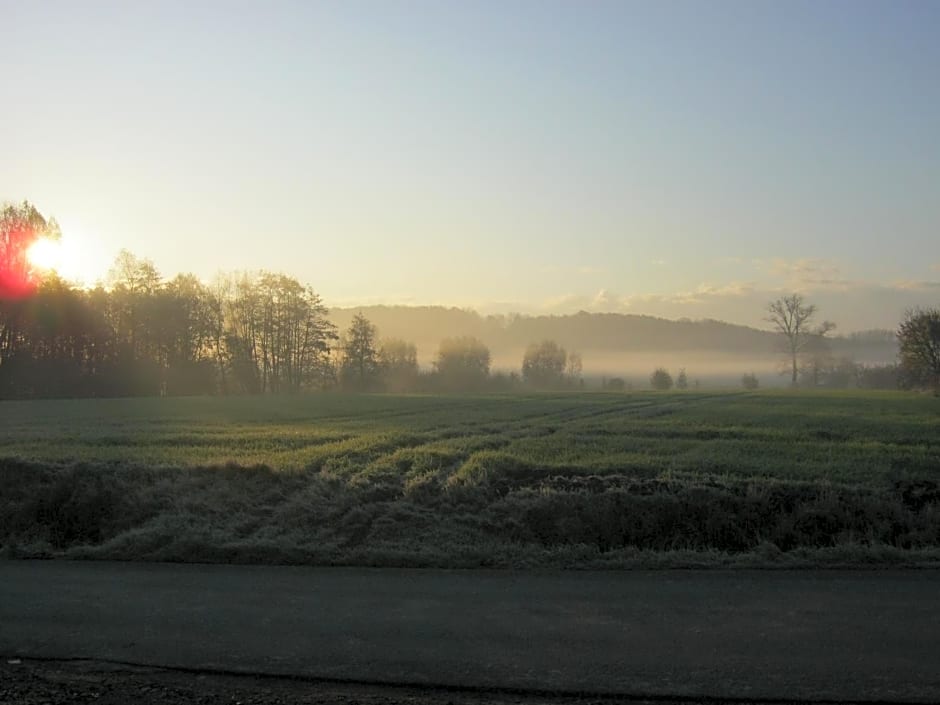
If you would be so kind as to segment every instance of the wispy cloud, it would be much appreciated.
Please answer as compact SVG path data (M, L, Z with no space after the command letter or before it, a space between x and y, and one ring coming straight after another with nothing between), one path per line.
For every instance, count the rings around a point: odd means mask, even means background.
M927 291L940 289L940 281L912 280L899 280L890 285L897 289L912 291Z
M823 284L827 285L844 281L840 267L833 260L814 258L786 259L781 258L775 258L765 265L765 270L771 276L790 283L803 285L812 284Z
M604 288L592 294L569 294L551 299L533 307L537 312L557 314L572 313L579 311L621 313L659 316L667 318L713 318L765 328L764 313L769 302L793 290L791 281L783 285L743 281L720 284L704 283L693 289L668 292L644 292L621 294ZM903 280L885 284L872 282L839 280L837 285L816 284L805 295L820 308L820 317L835 321L844 332L872 328L894 328L907 308L934 303L940 289L940 282L916 280ZM818 271L818 267L808 265L795 271Z

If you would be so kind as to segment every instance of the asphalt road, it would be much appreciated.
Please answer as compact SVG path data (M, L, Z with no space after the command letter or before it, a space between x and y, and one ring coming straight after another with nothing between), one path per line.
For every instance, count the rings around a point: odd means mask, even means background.
M427 571L71 562L0 561L0 656L100 659L163 666L382 682L684 697L803 699L849 701L940 702L940 572L787 572L709 571L552 573Z

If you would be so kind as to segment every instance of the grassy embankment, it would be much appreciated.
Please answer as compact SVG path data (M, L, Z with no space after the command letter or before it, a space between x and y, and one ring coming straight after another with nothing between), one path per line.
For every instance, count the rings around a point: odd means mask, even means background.
M770 393L576 394L488 397L319 396L284 398L96 400L0 403L0 543L3 554L159 560L468 567L474 566L839 565L940 564L940 400L904 393Z

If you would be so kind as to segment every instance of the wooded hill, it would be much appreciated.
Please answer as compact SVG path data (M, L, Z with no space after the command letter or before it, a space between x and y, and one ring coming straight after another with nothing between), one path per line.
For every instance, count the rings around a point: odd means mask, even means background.
M581 312L569 315L536 316L515 314L484 316L471 310L438 306L377 306L330 309L329 318L342 331L348 327L354 315L360 313L377 326L380 338L397 337L415 343L422 364L430 364L442 338L468 335L477 337L490 347L496 366L516 367L526 345L546 339L554 340L570 351L582 351L586 371L622 373L638 364L643 371L649 365L644 361L658 355L667 363L673 358L690 367L698 360L736 364L746 361L764 368L773 367L778 359L780 337L775 332L713 320L670 320L645 315ZM830 345L834 355L845 356L864 363L883 363L896 361L897 345L892 331L875 330L843 336L832 336Z

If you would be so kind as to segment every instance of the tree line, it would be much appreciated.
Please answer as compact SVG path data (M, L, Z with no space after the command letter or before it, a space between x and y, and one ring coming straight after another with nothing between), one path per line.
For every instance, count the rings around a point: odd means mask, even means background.
M210 287L188 273L163 282L152 263L122 252L112 272L110 288L77 289L54 275L46 276L31 295L0 301L0 397L179 395L213 393L280 393L321 387L329 383L331 372L330 351L336 334L318 294L288 276L263 272L222 277Z
M440 344L431 370L419 370L415 343L401 339L380 339L376 326L359 313L342 333L327 317L327 309L315 290L286 275L262 271L221 276L209 285L186 273L165 281L151 262L122 251L113 265L107 288L79 289L53 274L37 275L25 254L37 237L59 238L58 224L43 217L30 203L0 208L0 398L214 394L273 394L337 388L358 391L507 391L515 389L562 389L583 387L581 357L548 338L528 346L521 362L521 373L490 373L491 351L472 335L447 336ZM909 310L898 330L899 364L871 369L831 355L828 336L835 326L829 322L813 325L817 309L795 293L768 305L768 319L782 340L788 374L794 386L878 386L940 387L940 309ZM671 388L674 382L667 370L656 370L649 381L654 388ZM674 381L680 390L689 386L684 370ZM744 387L756 388L756 377L744 375ZM603 386L611 390L624 386L617 377Z
M274 394L333 389L400 392L507 391L517 388L556 389L580 385L581 359L549 340L529 347L524 357L521 374L491 373L491 352L480 340L470 336L443 339L431 370L419 369L416 345L398 338L379 339L377 328L360 314L343 333L328 320L326 308L315 291L288 276L263 271L222 276L210 285L187 273L164 282L152 263L122 251L112 269L109 288L79 289L53 275L45 277L28 296L0 299L0 398L230 394Z
M549 341L530 347L523 361L522 375L491 374L489 348L471 335L443 339L431 371L420 371L415 344L401 339L379 339L377 328L360 314L343 334L328 320L326 307L315 290L286 275L262 271L219 276L210 285L187 273L165 281L152 263L122 250L109 273L107 288L79 289L52 273L37 273L27 258L28 247L40 237L59 238L58 224L46 220L30 203L0 208L0 398L185 395L200 394L276 394L336 388L358 391L467 391L508 390L523 384L531 388L558 388L578 383L581 372L580 357Z

